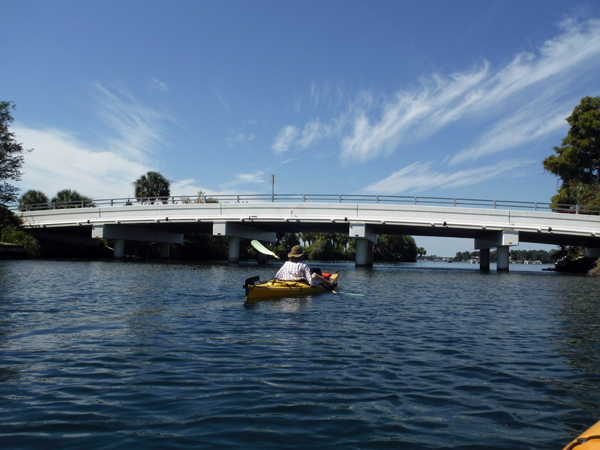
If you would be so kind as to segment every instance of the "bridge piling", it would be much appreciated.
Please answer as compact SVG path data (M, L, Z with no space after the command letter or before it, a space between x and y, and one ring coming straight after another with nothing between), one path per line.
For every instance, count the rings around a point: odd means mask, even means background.
M170 243L166 242L162 242L161 245L161 259L169 259L170 255Z
M377 235L370 226L364 223L349 223L349 236L355 238L356 246L355 267L373 267L373 245L377 243Z
M480 249L480 271L485 272L489 272L490 268L490 249L488 248L482 248L484 249Z
M586 256L592 258L600 258L600 247L596 248L588 248L590 247L586 248Z
M356 241L356 254L355 267L373 267L373 243L367 239L357 238Z
M115 259L124 259L125 255L125 240L123 239L115 239L114 244L114 246L113 255Z
M240 238L231 236L228 237L229 245L229 257L228 262L231 263L239 263L239 248Z
M259 265L266 265L268 261L267 255L260 253L258 253L257 256L257 260Z
M497 272L509 272L509 246L497 246Z
M509 271L509 246L515 246L519 244L519 232L514 230L504 230L496 232L492 232L475 239L474 248L480 250L480 271L489 271L489 256L490 248L497 248L497 271ZM486 261L484 265L484 252L485 254Z

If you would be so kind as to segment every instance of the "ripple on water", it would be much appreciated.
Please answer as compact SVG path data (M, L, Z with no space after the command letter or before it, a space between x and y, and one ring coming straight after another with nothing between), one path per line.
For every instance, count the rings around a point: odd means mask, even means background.
M383 266L361 271L350 265L322 265L329 271L341 270L340 291L363 293L364 297L328 294L245 305L241 285L244 279L257 274L269 279L278 266L78 262L0 262L0 434L4 448L48 447L75 448L171 447L176 448L300 448L320 446L331 448L429 448L470 449L559 448L600 417L600 373L593 357L599 350L600 284L596 279L532 272L482 274L474 270L428 268L418 264Z

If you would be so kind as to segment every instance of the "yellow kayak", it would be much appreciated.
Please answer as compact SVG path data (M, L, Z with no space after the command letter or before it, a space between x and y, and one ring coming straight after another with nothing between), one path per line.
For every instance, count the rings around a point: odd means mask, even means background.
M599 421L583 433L562 450L600 450L600 421Z
M243 286L246 294L246 301L250 302L268 298L273 298L294 296L303 295L312 295L325 292L331 292L332 289L324 286L312 287L305 281L289 281L273 280L262 283L259 282L259 277L255 277L247 279ZM336 273L330 276L330 281L336 281L339 275ZM329 274L323 274L324 277Z

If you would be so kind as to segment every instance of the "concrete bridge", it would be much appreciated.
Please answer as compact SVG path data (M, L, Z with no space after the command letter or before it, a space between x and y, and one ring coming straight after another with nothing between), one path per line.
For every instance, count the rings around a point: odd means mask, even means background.
M373 266L373 247L379 234L473 238L475 249L480 250L480 269L489 270L490 248L497 248L497 270L507 272L509 265L509 247L524 242L561 245L576 245L586 247L589 256L600 257L600 208L575 205L555 205L539 203L423 197L347 195L280 195L226 195L192 198L184 195L158 199L115 199L12 207L21 213L26 225L35 236L51 235L55 238L84 243L100 238L115 239L114 257L123 258L125 240L162 242L162 257L168 258L170 243L182 243L184 233L199 232L229 237L229 262L239 262L239 238L254 239L265 242L275 242L277 232L346 233L356 240L356 266Z

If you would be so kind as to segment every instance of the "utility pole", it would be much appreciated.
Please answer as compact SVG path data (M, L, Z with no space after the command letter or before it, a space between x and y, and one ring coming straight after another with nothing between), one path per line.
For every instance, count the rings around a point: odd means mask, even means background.
M272 192L271 201L274 202L274 187L276 179L276 175L271 175L270 178L270 182L272 186Z

